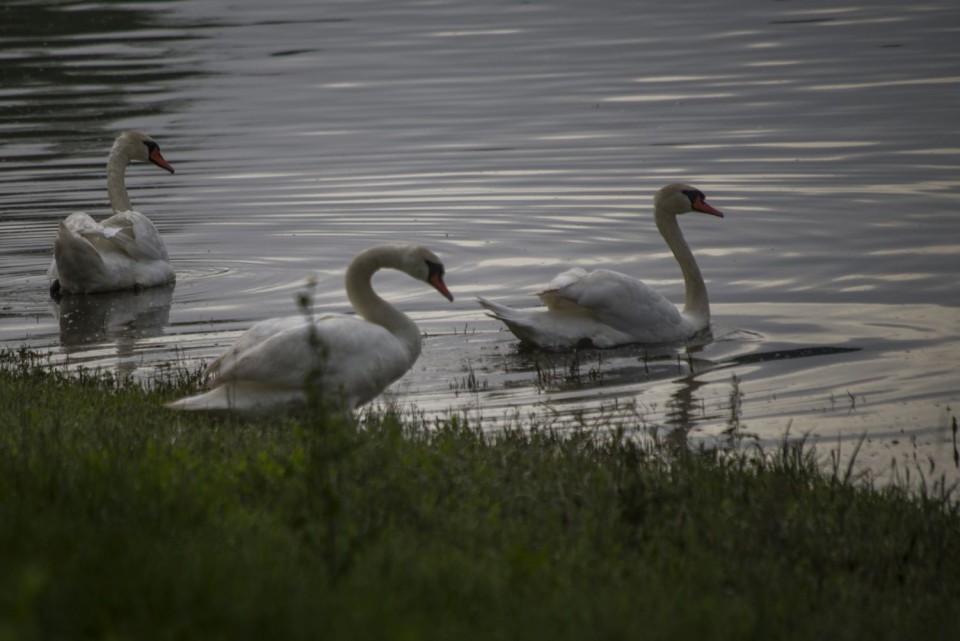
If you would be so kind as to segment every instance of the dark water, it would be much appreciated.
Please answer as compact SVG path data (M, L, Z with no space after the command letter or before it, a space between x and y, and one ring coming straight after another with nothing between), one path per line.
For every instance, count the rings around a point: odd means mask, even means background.
M157 367L208 361L256 319L296 313L295 297L309 276L317 276L316 307L347 312L341 272L354 253L379 242L417 241L445 260L454 304L394 273L377 277L377 289L416 319L428 337L420 360L388 398L428 416L453 411L499 423L535 416L558 424L618 415L664 425L708 440L720 438L733 418L764 443L790 432L848 453L863 433L867 438L859 462L889 475L890 465L958 479L949 424L960 401L960 117L960 6L953 2L840 4L829 2L546 2L199 1L137 3L6 2L0 18L0 346L41 348L63 364L109 367L148 381ZM678 179L700 187L727 218L686 217L682 222L714 301L715 342L686 351L631 348L561 357L528 355L473 303L480 294L516 306L534 305L533 292L567 266L606 267L634 274L681 302L680 273L652 223L651 197L659 186ZM173 177L148 166L131 166L126 179L135 207L153 219L164 235L180 279L174 289L65 301L59 307L48 300L46 273L56 221L74 210L107 216L104 161L115 133L134 128L154 135L177 172ZM735 376L743 403L731 408Z

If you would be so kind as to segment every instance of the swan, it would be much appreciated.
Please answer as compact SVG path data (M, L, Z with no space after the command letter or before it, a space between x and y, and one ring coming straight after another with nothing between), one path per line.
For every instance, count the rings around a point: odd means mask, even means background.
M359 316L329 313L310 318L304 316L270 319L253 324L238 340L207 367L205 373L212 376L208 392L169 403L167 407L179 410L265 410L296 406L306 399L305 386L310 383L325 398L350 411L374 398L413 366L421 352L421 332L411 319L376 294L370 284L374 273L383 268L396 269L431 285L449 300L454 300L443 281L444 267L433 253L421 246L388 244L369 248L354 258L347 269L345 281L347 297Z
M583 346L604 348L633 343L651 344L684 341L709 328L710 314L708 295L701 273L679 227L677 216L692 211L723 217L722 213L707 203L701 191L686 184L670 184L660 189L654 199L656 225L680 266L685 282L685 306L681 311L653 288L634 278L614 271L598 270L589 272L577 267L561 273L538 294L547 310L520 311L482 298L478 302L523 342L545 349L560 350Z
M127 131L116 138L109 154L107 166L107 191L114 215L98 223L85 212L77 212L60 221L54 244L54 258L49 270L51 296L58 297L63 293L90 293L144 288L174 282L175 275L161 236L151 221L144 215L132 210L125 184L126 167L132 160L148 161L173 174L175 169L162 157L158 144L145 133Z

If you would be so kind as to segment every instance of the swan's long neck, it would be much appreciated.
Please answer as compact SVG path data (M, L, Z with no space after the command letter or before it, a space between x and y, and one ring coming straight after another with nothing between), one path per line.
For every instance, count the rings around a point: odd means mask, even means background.
M705 326L709 324L710 314L708 294L702 275L694 257L683 235L677 220L677 216L663 212L658 209L655 214L655 218L658 229L672 252L681 269L685 283L685 305L683 311L684 315L698 319Z
M125 174L129 159L119 144L115 143L109 155L107 165L107 190L110 203L114 212L128 211L132 209L125 184Z
M388 330L405 345L412 358L419 356L421 349L421 338L419 330L415 323L403 313L377 295L372 288L371 280L375 272L382 268L400 269L401 257L398 249L390 246L380 246L368 250L358 255L351 263L346 272L346 289L349 300L358 314L366 320L381 326Z

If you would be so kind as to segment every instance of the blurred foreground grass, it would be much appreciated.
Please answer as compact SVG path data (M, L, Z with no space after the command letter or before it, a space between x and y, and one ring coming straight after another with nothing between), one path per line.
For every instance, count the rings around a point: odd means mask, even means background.
M366 416L361 427L315 408L298 416L253 419L173 413L161 404L197 386L196 376L177 375L150 391L96 374L53 372L24 352L2 354L0 364L0 640L57 639L597 639L601 638L718 639L954 639L960 598L960 509L951 493L877 486L821 471L809 446L785 442L773 452L704 451L668 445L622 424L561 434L535 425L489 433L453 419L428 426L385 413Z

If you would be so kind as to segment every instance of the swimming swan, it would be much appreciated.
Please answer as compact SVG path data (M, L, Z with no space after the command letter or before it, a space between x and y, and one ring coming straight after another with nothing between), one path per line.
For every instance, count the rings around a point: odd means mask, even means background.
M606 269L588 272L578 267L561 273L538 294L547 310L522 311L480 298L479 303L523 342L547 349L561 350L581 346L604 348L633 343L666 343L687 340L710 326L710 312L707 290L699 269L679 227L677 216L692 211L723 217L722 213L708 204L702 192L688 185L670 184L659 190L654 199L656 225L680 266L685 281L686 299L682 312L655 289L632 277Z
M86 213L77 212L60 221L57 235L54 241L54 259L48 272L51 296L57 297L63 293L90 293L144 288L174 282L175 275L162 239L154 225L146 216L132 210L125 184L126 165L135 160L148 161L173 174L174 168L164 159L156 142L147 135L137 132L124 132L117 137L110 152L107 165L107 190L114 215L98 223Z
M454 299L443 281L444 267L433 253L417 245L380 245L366 250L354 258L346 272L346 289L348 298L358 315L325 314L312 318L301 316L266 320L255 324L207 368L206 373L212 376L209 392L168 403L169 408L183 410L260 410L294 406L306 400L305 387L309 382L326 398L350 411L373 399L389 385L408 371L419 357L421 350L421 333L413 321L374 292L371 285L372 275L382 268L396 269L431 285L450 301Z

